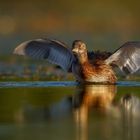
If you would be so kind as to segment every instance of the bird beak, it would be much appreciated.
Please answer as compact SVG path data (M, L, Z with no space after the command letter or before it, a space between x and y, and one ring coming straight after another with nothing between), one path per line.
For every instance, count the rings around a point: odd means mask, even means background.
M73 53L78 53L78 48L75 48L73 49L72 50Z

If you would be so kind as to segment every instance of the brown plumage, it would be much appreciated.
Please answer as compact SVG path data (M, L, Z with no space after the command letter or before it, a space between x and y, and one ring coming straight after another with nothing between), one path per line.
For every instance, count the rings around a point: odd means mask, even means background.
M116 81L116 77L114 72L112 68L112 65L118 66L121 70L127 74L130 74L136 72L140 67L140 42L128 42L123 45L117 50L112 54L113 53L105 52L101 53L100 51L94 52L88 52L85 44L80 40L75 40L72 45L71 49L65 44L57 40L47 39L34 39L36 40L32 40L24 42L17 47L15 48L14 53L20 55L26 55L34 58L45 59L46 59L52 63L59 65L61 67L65 70L69 72L72 72L77 80L84 83L86 82L103 83L109 83L114 84Z
M72 50L76 56L81 66L82 80L86 82L104 83L115 83L116 81L117 80L115 75L113 71L111 66L105 64L104 61L107 57L105 53L102 53L104 54L98 52L97 54L95 53L96 54L94 59L89 59L88 56L87 50L85 44L80 41L75 41L74 45Z
M74 95L73 100L73 104L74 102L75 107L79 107L79 109L84 106L88 108L90 107L94 108L92 107L99 108L104 108L104 109L110 106L111 105L112 105L115 95L117 90L116 85L95 85L89 84L87 85L88 84L81 86L76 88L78 88L77 91L79 91L78 94Z

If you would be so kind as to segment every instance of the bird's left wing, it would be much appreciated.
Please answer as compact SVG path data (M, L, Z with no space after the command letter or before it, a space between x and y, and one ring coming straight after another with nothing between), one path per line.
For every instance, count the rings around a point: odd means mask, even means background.
M71 50L63 43L57 40L47 39L36 39L34 40L26 41L22 43L14 49L14 54L22 55L26 55L35 58L41 59L45 59L54 64L56 64L63 68L64 70L69 71L75 58Z
M123 45L117 50L108 58L105 61L106 63L110 65L114 65L118 66L121 70L127 74L136 72L137 71L140 69L140 42L127 42Z

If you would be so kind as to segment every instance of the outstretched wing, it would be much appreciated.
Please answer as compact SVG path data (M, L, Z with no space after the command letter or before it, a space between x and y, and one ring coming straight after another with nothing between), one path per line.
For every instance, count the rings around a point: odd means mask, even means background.
M114 65L118 66L121 70L127 74L137 72L135 71L139 70L140 66L140 42L127 42L123 45L117 50L108 58L105 61L107 64Z
M26 55L35 58L42 59L46 59L51 62L51 63L56 64L63 68L63 69L68 71L71 67L72 63L73 62L75 58L72 52L65 44L61 42L56 40L46 39L36 39L34 40L26 41L21 44L15 48L14 53L15 54L22 55Z

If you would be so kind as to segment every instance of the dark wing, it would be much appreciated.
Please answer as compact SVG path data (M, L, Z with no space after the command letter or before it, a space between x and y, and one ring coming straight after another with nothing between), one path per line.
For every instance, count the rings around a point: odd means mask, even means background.
M121 70L127 74L137 72L135 71L139 70L140 66L140 42L128 42L123 45L117 50L108 58L105 61L107 64L114 65L118 66Z
M52 63L56 64L62 67L63 69L68 71L70 69L73 62L75 58L72 52L65 44L61 42L56 40L46 39L36 39L34 40L26 41L21 44L15 48L14 53L15 54L22 55L26 55L35 58L42 59L46 59Z

